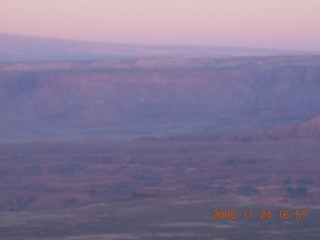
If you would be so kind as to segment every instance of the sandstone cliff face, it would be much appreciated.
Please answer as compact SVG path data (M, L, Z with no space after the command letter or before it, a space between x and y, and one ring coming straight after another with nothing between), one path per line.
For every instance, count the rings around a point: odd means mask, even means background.
M278 125L295 124L305 119L320 113L320 64L316 56L294 61L290 58L243 58L215 60L210 59L190 60L185 70L181 62L176 67L177 61L169 68L168 60L163 68L161 60L157 66L148 67L148 60L144 60L142 67L136 67L137 61L119 71L120 61L104 69L103 67L83 70L76 68L48 70L40 68L26 71L2 69L0 79L0 120L4 127L1 133L8 134L14 131L26 134L42 134L61 133L65 131L98 133L123 129L123 131L136 131L140 134L147 133L167 134L175 131L186 132L200 129L219 131L243 129L261 129L273 127ZM189 67L192 61L196 67Z

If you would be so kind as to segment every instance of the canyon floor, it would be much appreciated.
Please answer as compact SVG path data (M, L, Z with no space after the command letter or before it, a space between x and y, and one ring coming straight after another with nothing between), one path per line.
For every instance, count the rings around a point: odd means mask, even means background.
M320 233L319 225L320 221L319 154L319 141L314 139L278 140L254 142L218 141L210 135L184 135L177 137L141 138L130 140L84 142L61 142L5 144L0 145L1 154L1 199L0 238L5 239L203 239L299 239L303 237L310 239L317 239ZM237 219L211 219L214 215L211 211L236 211ZM304 219L297 219L296 211L308 211ZM281 218L279 211L290 211L290 219ZM264 217L260 211L271 211L272 217ZM243 211L252 211L252 217L245 218Z

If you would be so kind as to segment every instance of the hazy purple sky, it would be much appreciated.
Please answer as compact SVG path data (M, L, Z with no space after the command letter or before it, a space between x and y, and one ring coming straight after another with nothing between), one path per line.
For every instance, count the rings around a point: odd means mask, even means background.
M320 0L0 0L0 32L74 39L110 42L151 44L176 44L199 45L257 47L298 49L313 50L320 51Z

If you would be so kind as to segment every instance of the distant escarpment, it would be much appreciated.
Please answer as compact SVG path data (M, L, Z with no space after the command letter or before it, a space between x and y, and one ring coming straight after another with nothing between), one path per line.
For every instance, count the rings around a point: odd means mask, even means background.
M286 135L315 135L319 130L319 118L310 119L320 113L320 56L294 56L290 57L252 57L213 59L141 59L74 62L54 62L0 63L0 107L1 141L79 138L102 138L118 136L168 135L192 132L219 132L258 130L269 130L270 135L280 138L277 134L282 131Z
M294 51L265 49L226 47L202 46L165 45L148 45L93 42L71 40L52 38L17 35L0 33L0 61L67 61L91 60L104 59L115 59L138 58L144 57L147 58L154 58L165 57L170 58L179 57L183 58L210 57L251 56L273 56L293 54L301 54L301 52Z

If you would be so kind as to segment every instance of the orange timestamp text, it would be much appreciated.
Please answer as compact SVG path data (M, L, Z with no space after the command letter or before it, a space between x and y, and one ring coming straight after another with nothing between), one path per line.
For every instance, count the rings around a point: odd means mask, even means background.
M307 210L300 210L292 211L286 210L276 211L266 210L262 210L258 212L250 211L243 211L241 212L233 210L229 211L228 210L224 211L215 210L211 212L214 214L212 215L212 219L270 219L274 217L274 218L285 219L305 219L307 216Z

